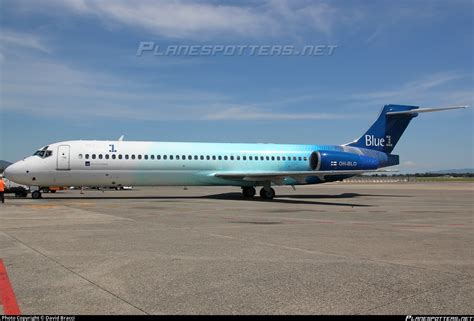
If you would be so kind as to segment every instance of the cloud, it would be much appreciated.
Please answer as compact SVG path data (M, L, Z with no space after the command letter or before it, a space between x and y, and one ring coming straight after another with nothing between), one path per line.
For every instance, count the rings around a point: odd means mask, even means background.
M405 167L411 167L409 168L415 167L418 165L413 161L404 161L401 165Z
M162 84L155 82L152 87L146 82L140 83L96 71L78 70L61 63L43 61L35 62L31 61L15 62L11 61L3 69L0 108L5 111L81 121L94 118L110 118L145 121L191 120L195 121L292 120L315 120L340 119L344 116L328 113L307 113L282 111L276 108L270 109L271 100L264 103L241 102L237 99L219 93L179 88L180 89L169 88ZM279 101L275 99L274 104L278 105ZM299 101L299 97L293 100Z
M219 4L215 2L203 2L151 0L129 1L122 0L112 1L77 0L50 0L42 4L39 10L44 10L44 5L65 8L78 15L89 15L97 17L106 24L124 25L144 29L155 35L180 39L184 38L199 39L207 38L219 35L233 35L251 37L255 38L264 36L293 35L299 31L309 31L329 35L337 25L357 17L351 10L341 10L323 1L269 0L259 3L248 2L228 4Z
M3 29L0 33L0 43L2 47L7 46L16 46L33 49L41 51L45 53L50 53L51 49L44 42L44 40L37 36L28 33L24 33Z
M339 119L348 118L343 115L328 113L302 113L296 112L276 113L266 109L253 106L235 106L229 105L221 110L211 114L206 115L203 119L212 120L318 120Z

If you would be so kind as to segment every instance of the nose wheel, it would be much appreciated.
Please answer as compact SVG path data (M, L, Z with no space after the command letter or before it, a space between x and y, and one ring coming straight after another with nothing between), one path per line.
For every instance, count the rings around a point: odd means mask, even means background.
M33 199L37 199L41 198L42 195L40 191L33 191L31 194L31 196Z
M266 199L273 199L275 195L275 191L274 189L270 187L271 188L265 188L265 187L260 190L260 194L261 198Z

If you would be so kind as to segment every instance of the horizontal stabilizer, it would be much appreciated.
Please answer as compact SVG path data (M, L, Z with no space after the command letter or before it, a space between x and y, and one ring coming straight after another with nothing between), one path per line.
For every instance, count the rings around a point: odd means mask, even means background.
M467 106L452 106L452 107L432 108L421 108L403 111L400 111L388 112L385 114L389 116L392 115L406 115L422 113L429 112L434 112L450 110L457 109L463 109L469 107Z

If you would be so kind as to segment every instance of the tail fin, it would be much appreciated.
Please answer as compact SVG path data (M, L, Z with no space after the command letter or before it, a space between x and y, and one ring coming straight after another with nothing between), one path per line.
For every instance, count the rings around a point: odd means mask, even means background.
M466 108L466 106L460 106L441 108L436 109L432 108L425 108L421 109L417 106L399 105L394 105L390 104L383 107L377 119L365 134L355 141L345 145L356 147L371 149L387 153L391 153L397 143L412 119L420 113L446 110L462 108Z

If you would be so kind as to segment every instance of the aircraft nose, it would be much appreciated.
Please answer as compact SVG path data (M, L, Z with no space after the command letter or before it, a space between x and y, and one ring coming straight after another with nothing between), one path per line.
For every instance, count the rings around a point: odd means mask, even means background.
M22 166L17 163L14 163L7 167L4 171L4 176L8 179L12 181L15 181L15 177L19 178L17 177L20 175L21 167Z

